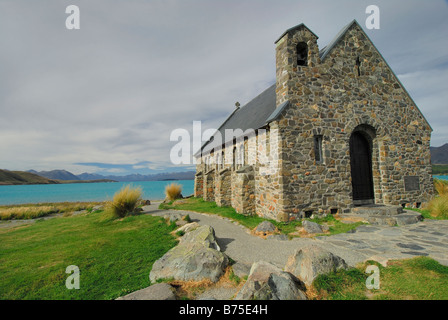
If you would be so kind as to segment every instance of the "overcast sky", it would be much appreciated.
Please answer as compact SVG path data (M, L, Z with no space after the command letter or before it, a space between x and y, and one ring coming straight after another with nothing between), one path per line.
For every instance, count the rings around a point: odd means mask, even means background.
M434 129L431 146L439 146L448 142L448 2L443 0L334 1L268 0L149 0L41 1L0 0L0 168L12 170L40 170L65 169L77 174L84 172L108 174L149 173L189 169L172 165L169 158L170 150L176 143L170 141L170 133L177 128L192 129L192 122L202 120L202 129L215 128L233 111L236 100L244 104L275 82L275 40L287 29L303 22L319 37L318 44L321 49L350 21L357 19L404 85ZM380 9L380 30L365 29L366 7L375 3ZM76 4L80 10L80 30L68 30L65 25L67 5Z

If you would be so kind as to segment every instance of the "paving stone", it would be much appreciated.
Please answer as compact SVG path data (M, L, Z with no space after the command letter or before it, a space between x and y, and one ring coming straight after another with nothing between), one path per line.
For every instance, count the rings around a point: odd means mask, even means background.
M386 236L399 236L403 234L403 231L397 228L390 228L379 231L378 234Z
M429 234L440 236L445 236L445 234L438 232L432 232Z
M412 251L408 251L406 252L401 252L401 253L409 255L420 256L428 256L428 253L420 252Z
M413 244L409 244L397 243L396 245L399 247L408 249L417 250L424 250L425 248L418 245Z

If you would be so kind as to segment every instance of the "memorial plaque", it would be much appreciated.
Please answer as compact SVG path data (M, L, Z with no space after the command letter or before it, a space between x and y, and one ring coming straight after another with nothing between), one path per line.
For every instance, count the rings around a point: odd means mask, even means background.
M419 177L417 176L406 176L405 175L404 180L405 191L415 191L420 190Z

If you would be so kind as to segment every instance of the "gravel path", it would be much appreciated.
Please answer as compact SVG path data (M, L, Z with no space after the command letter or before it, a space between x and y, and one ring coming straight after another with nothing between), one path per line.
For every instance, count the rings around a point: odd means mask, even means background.
M411 258L417 256L428 256L448 266L448 221L427 220L415 224L397 227L364 225L348 233L312 238L295 238L291 240L264 239L250 234L250 230L228 219L217 216L186 211L168 210L157 210L158 202L146 207L144 212L161 216L166 215L183 213L188 214L192 220L204 225L209 225L213 227L219 244L224 252L235 261L250 265L254 262L264 260L283 268L289 256L304 245L312 243L327 249L345 260L348 264L352 266L372 258L377 261L382 262L392 259L398 259Z

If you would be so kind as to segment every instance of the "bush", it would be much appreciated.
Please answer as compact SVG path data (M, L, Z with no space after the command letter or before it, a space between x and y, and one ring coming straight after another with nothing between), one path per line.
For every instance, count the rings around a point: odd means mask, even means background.
M447 219L448 219L448 194L445 194L434 198L430 201L428 205L428 209L430 212L431 216L438 218Z
M166 198L171 201L176 199L181 198L181 196L182 186L176 183L171 183L171 184L166 186L165 190Z
M448 195L448 180L443 180L435 179L434 182L434 186L437 192L440 196L447 195Z
M130 213L134 212L137 207L141 203L142 199L141 200L142 191L140 187L134 188L130 188L132 186L128 185L124 187L114 195L113 200L106 205L106 212L115 217L124 217Z

